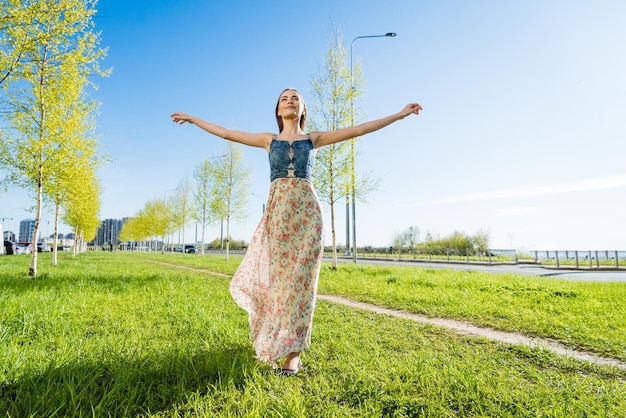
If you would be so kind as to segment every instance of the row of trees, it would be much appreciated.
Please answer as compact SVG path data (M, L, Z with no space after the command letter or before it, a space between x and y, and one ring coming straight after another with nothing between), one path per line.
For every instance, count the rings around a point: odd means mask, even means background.
M56 241L59 219L73 227L79 245L75 245L75 252L94 236L99 223L100 185L95 171L104 157L99 152L94 130L94 115L98 105L87 98L89 88L95 87L90 80L94 75L107 76L107 71L101 69L99 64L107 52L99 46L99 34L93 31L96 0L3 0L0 4L0 85L3 91L1 99L3 117L0 121L0 168L4 175L1 181L4 189L8 184L30 190L34 196L35 226L31 241L35 242L39 232L43 204L48 203L54 207L54 246L53 264L56 264ZM37 275L37 252L33 250L29 271L30 276Z
M245 217L244 207L247 203L250 169L244 164L241 147L234 143L228 142L223 155L207 158L194 168L193 179L184 178L171 196L151 200L132 218L125 223L120 234L120 240L132 242L159 239L165 243L168 237L178 231L182 232L182 242L185 243L184 230L191 221L197 222L201 231L201 252L204 253L205 243L205 230L209 225L219 223L226 226L226 258L229 259L230 241L230 221Z
M420 228L416 226L411 226L403 231L395 234L393 240L393 248L399 251L405 250L414 253L445 254L451 250L463 255L470 254L486 254L489 250L489 233L485 230L481 230L472 236L459 231L455 231L449 235L442 237L435 237L432 233L427 232L423 240L420 239Z

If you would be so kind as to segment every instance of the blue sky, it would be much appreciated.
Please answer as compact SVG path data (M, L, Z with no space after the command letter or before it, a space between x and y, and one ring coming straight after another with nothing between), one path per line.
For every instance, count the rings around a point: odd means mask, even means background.
M354 43L354 57L361 62L366 84L361 105L364 118L377 118L399 111L407 102L418 101L425 111L360 140L361 167L381 175L381 188L357 207L357 244L389 245L395 233L412 226L442 237L456 230L470 234L487 230L493 248L542 249L626 249L626 166L626 53L626 1L534 0L425 1L419 0L322 0L313 2L169 0L100 0L96 22L109 53L104 65L114 69L110 78L95 80L100 89L92 95L102 103L98 120L100 141L113 160L99 172L104 190L101 218L132 216L150 199L165 196L207 156L221 155L226 143L191 126L173 125L168 115L180 110L228 127L255 132L276 132L273 110L277 96L284 87L295 87L310 98L310 80L320 69L333 23L342 30L346 47L354 37L397 32L396 38L361 39ZM250 240L270 184L267 156L263 149L245 148L244 157L253 169L248 218L231 226L235 239ZM31 204L26 192L13 189L0 195L0 217L12 217L14 230L18 220L32 216L24 209ZM338 206L337 230L339 243L345 242L345 206ZM206 231L211 239L220 235L218 227Z

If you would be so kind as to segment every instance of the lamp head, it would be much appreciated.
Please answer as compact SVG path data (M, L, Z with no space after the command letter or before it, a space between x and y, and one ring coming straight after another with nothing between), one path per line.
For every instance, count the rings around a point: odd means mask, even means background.
M386 33L385 36L388 37L393 37L397 36L397 34L393 32L388 32L390 33Z

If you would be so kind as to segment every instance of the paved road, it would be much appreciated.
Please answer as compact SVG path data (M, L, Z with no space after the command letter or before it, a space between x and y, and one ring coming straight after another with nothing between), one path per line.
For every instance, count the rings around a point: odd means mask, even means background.
M411 261L396 261L384 259L367 259L363 258L358 260L358 263L365 264L407 266L435 269L451 269L465 271L480 271L501 274L516 274L520 275L583 281L612 282L626 282L626 269L617 271L605 270L582 270L547 268L534 265L518 264L483 264L461 263L433 262ZM339 258L337 262L352 262L352 258Z

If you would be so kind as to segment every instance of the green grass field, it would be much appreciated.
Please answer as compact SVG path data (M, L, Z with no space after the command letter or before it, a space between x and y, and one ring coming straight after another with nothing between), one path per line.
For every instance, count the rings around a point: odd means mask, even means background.
M181 416L324 417L346 416L525 417L623 417L626 410L626 371L558 357L549 351L495 343L482 338L463 337L444 329L343 307L320 301L315 315L312 347L303 354L304 368L295 378L284 378L255 360L249 339L246 314L234 304L228 292L228 278L167 266L153 262L157 261L232 275L241 259L172 254L98 253L85 253L73 259L65 255L57 268L49 267L50 254L42 254L38 278L27 278L28 256L1 257L0 262L0 413L6 417L138 416L177 417ZM550 337L574 346L622 359L626 358L624 340L626 284L576 282L417 269L342 265L337 273L323 266L319 291L430 315L469 320L476 324Z

